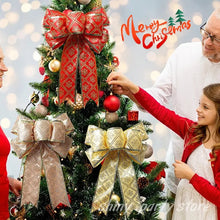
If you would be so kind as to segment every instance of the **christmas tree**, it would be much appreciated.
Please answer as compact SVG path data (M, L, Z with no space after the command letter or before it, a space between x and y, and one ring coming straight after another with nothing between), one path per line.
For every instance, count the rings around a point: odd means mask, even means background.
M175 23L174 18L170 17L169 16L168 22L168 26L175 26Z
M160 178L165 177L164 170L167 166L165 162L144 162L144 158L149 157L151 148L146 144L147 134L152 131L149 127L150 123L146 121L138 121L137 112L131 110L133 103L126 97L114 95L105 81L109 73L119 65L119 60L112 52L115 43L109 41L107 28L109 21L106 14L107 6L103 8L100 0L52 0L52 5L42 8L46 11L43 21L45 42L37 49L42 57L39 70L44 77L42 81L29 83L35 90L32 95L30 101L24 110L18 109L19 116L12 130L18 137L11 142L17 156L23 159L24 172L22 177L23 185L21 202L15 201L15 205L9 209L13 219L42 219L46 220L55 219L159 219L159 210L162 203L170 201L162 194L164 185Z
M183 21L187 21L184 19L184 14L179 8L176 13L176 22L180 22L180 26L181 25Z

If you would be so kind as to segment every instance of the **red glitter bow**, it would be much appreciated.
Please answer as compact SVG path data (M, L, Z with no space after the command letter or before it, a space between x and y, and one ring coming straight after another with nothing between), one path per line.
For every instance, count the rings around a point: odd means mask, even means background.
M96 8L85 14L79 11L72 11L68 13L65 13L50 9L47 9L43 22L44 27L49 29L45 34L45 38L50 47L54 49L58 48L64 44L64 46L61 61L61 66L59 84L59 102L61 103L68 99L70 99L73 103L75 100L76 90L77 74L79 73L82 94L84 106L91 99L95 101L98 106L99 96L97 78L96 61L94 51L99 54L108 40L108 32L103 26L109 25L109 21L103 8Z

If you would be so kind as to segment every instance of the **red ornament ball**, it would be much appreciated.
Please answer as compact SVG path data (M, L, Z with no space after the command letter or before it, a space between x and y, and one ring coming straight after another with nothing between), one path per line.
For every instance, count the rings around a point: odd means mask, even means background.
M110 95L106 97L103 103L105 109L109 112L114 112L118 110L120 106L120 100L117 96L113 95Z
M73 11L69 9L66 9L62 12L66 15L67 15Z

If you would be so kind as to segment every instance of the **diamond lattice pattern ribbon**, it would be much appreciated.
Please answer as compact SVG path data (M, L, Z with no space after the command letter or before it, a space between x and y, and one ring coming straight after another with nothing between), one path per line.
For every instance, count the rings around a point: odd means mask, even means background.
M79 72L82 97L84 106L91 99L95 101L98 106L99 96L97 78L96 59L93 51L100 53L108 40L108 31L104 27L110 23L103 8L96 8L85 14L80 11L72 11L67 14L51 9L47 9L43 22L44 27L49 29L45 34L45 38L48 44L54 49L58 48L63 45L64 45L61 61L61 67L59 81L59 99L60 103L64 102L67 98L73 102L75 101L77 76Z
M46 179L52 206L54 208L60 203L70 207L67 195L63 174L60 163L59 156L66 157L69 149L72 145L72 139L66 135L73 131L73 125L65 112L51 121L44 119L40 119L35 121L23 116L18 117L12 130L12 133L16 134L17 136L11 143L14 150L20 159L26 156L23 178L22 196L21 205L31 203L37 207L39 196L39 189L42 169L44 169Z
M119 179L127 216L129 216L133 210L143 213L140 200L134 167L133 168L132 160L139 164L143 162L144 158L144 153L146 149L146 145L142 144L142 141L147 139L147 134L143 124L140 123L124 131L120 128L115 127L111 128L106 131L92 125L88 127L85 143L91 147L85 152L93 167L97 166L105 159L100 172L96 189L96 192L93 201L92 208L92 212L97 210L102 211L106 216L110 199L114 184L117 173Z

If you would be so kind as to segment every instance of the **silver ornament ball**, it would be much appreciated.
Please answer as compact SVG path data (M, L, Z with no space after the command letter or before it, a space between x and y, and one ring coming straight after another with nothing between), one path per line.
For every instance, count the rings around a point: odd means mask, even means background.
M85 5L89 4L91 0L78 0L79 3Z
M106 111L105 118L108 123L112 123L116 121L117 119L118 121L118 114L115 112L107 112Z
M34 112L35 114L43 116L46 116L48 112L48 109L43 105L39 104L35 107Z

